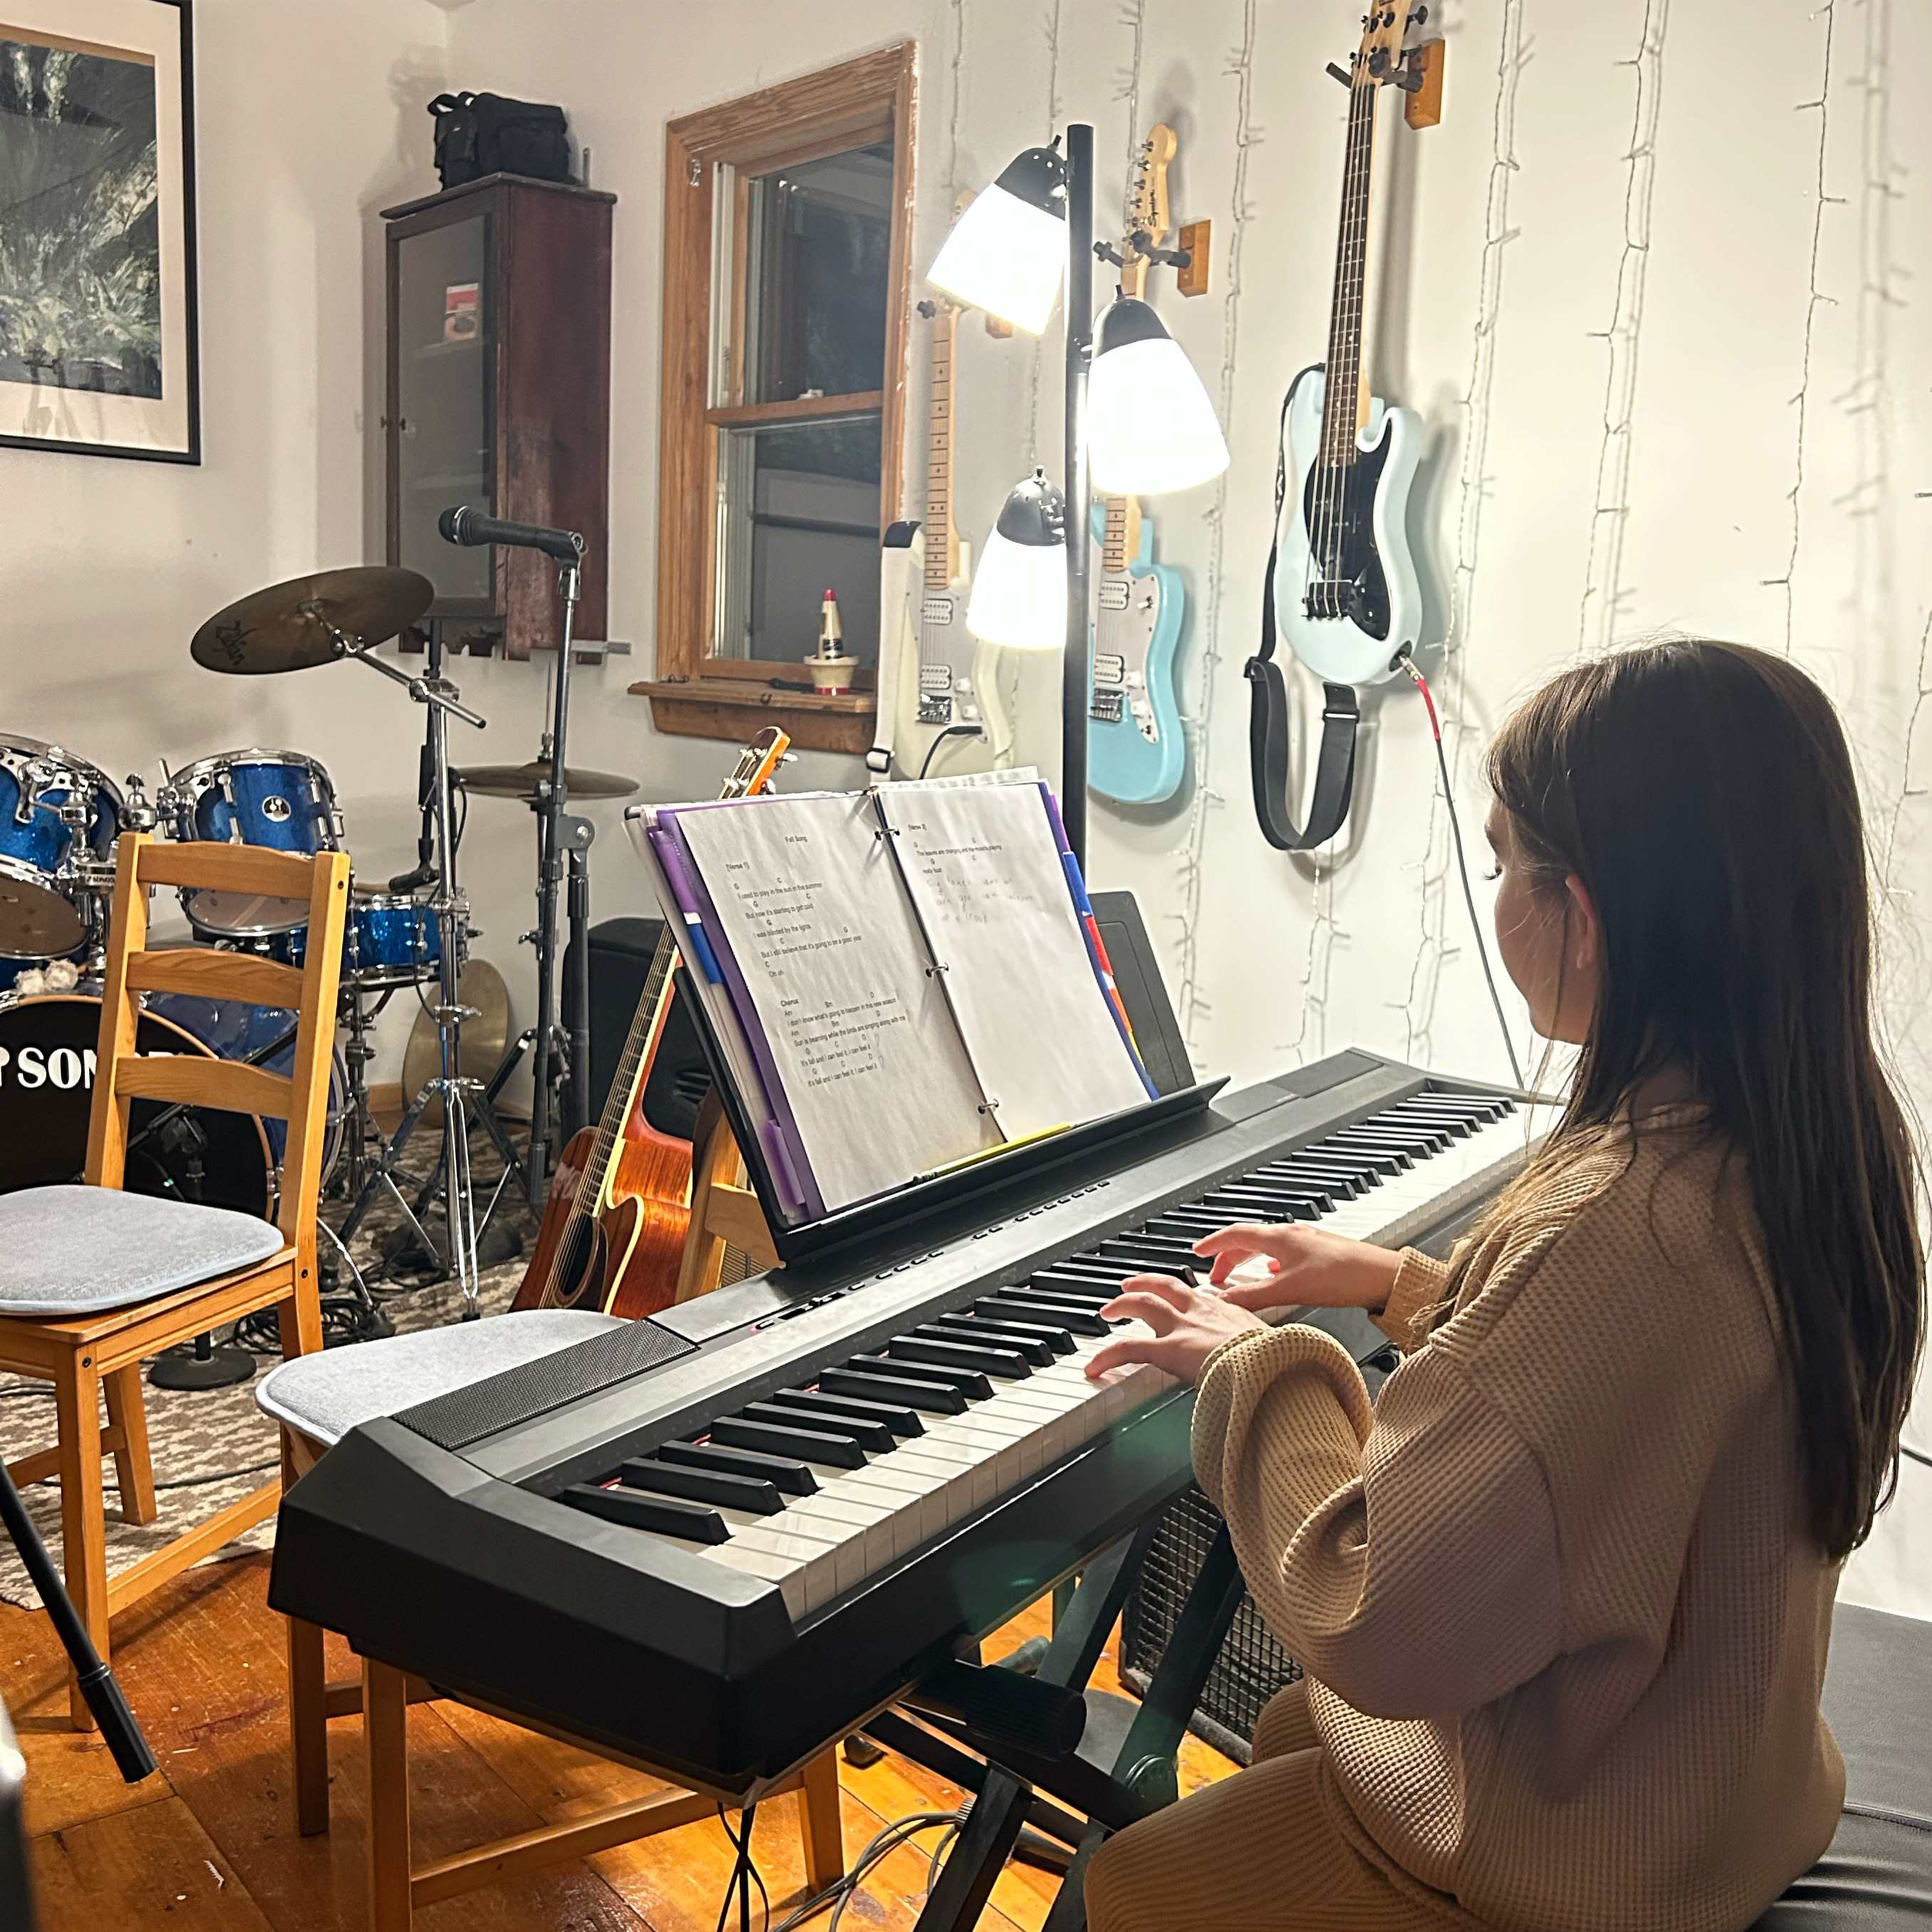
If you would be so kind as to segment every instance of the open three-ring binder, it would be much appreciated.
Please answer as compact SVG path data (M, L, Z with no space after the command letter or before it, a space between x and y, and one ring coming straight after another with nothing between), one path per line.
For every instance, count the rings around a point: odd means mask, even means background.
M1028 773L632 810L627 823L680 946L683 988L778 1252L788 1260L932 1199L1032 1171L1100 1141L1205 1105L1214 1087L1172 1087L1178 1041L1162 999L1158 1038L1142 1051L1049 788Z

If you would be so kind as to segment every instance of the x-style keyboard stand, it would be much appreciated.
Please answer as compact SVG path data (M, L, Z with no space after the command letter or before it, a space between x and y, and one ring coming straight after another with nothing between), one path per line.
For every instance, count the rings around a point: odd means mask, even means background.
M1219 1528L1140 1703L1088 1688L1088 1682L1160 1526L1156 1515L1090 1562L1058 1619L1052 1641L1034 1677L1047 1703L1049 1688L1082 1694L1089 1718L1078 1750L1062 1756L1039 1754L1010 1736L994 1736L922 1708L918 1724L896 1710L883 1712L863 1727L868 1736L975 1793L966 1821L919 1916L915 1932L967 1932L976 1924L1024 1825L1071 1849L1073 1859L1046 1921L1045 1932L1081 1932L1085 1924L1083 1885L1087 1860L1110 1834L1176 1799L1178 1750L1242 1599L1244 1584L1226 1525Z

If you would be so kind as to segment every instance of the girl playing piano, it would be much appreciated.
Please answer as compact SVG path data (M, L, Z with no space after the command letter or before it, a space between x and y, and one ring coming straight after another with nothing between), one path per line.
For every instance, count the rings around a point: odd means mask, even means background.
M1819 1706L1838 1569L1891 1491L1924 1316L1912 1145L1872 1036L1870 908L1856 786L1840 725L1820 688L1784 658L1714 642L1667 642L1567 670L1508 720L1489 754L1498 948L1539 1034L1580 1049L1562 1115L1526 1172L1445 1263L1294 1227L1231 1226L1200 1244L1221 1293L1138 1276L1108 1312L1142 1317L1155 1336L1103 1350L1091 1372L1144 1360L1198 1383L1192 1456L1200 1484L1223 1510L1255 1601L1306 1676L1274 1700L1256 1727L1253 1767L1126 1830L1100 1850L1086 1879L1095 1932L1160 1928L1522 1928L1522 1932L1742 1932L1829 1844L1840 1810L1844 1772ZM1264 1324L1258 1312L1309 1304L1364 1307L1406 1353L1373 1408L1349 1355L1312 1327Z

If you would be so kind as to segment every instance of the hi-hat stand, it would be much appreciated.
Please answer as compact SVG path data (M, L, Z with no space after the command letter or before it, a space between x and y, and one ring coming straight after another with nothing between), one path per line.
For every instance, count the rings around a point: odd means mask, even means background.
M443 676L440 626L431 625L427 676L412 676L335 632L336 655L364 664L405 688L427 710L425 770L434 774L434 911L440 938L439 998L430 1012L439 1032L440 1072L416 1096L339 1231L344 1250L380 1192L386 1189L421 1242L459 1286L464 1321L479 1317L477 1251L479 1226L475 1212L468 1143L472 1119L480 1122L495 1143L505 1167L482 1220L484 1226L520 1164L491 1107L476 1103L482 1083L461 1076L459 1058L461 1021L471 1011L460 1005L458 971L468 941L467 904L458 888L447 738L448 716L481 728L487 721L461 705L456 687ZM441 1102L443 1142L440 1165L446 1239L440 1250L394 1179L394 1171L431 1100Z

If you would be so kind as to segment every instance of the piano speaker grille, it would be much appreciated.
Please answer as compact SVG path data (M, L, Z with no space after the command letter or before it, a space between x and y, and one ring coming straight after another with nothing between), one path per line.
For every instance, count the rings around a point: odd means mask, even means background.
M1163 1653L1221 1521L1218 1511L1198 1488L1190 1485L1164 1510L1152 1544L1124 1605L1119 1654L1120 1677L1130 1689L1142 1695ZM1275 1694L1302 1674L1268 1628L1246 1592L1201 1696L1190 1728L1217 1749L1244 1765L1250 1761L1252 1735L1262 1708Z

